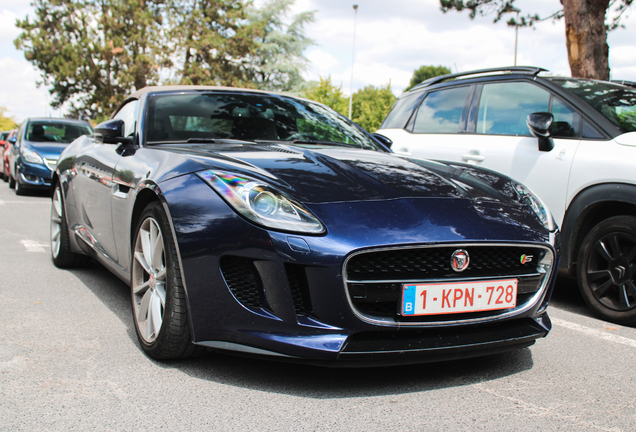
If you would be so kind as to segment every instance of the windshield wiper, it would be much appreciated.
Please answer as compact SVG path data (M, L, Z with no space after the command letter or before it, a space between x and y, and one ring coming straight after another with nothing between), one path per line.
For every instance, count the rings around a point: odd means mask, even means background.
M186 143L216 143L218 142L217 139L213 138L206 137L206 138L201 137L199 138L191 138L187 139Z
M356 145L339 142L327 141L322 140L300 139L295 139L297 140L287 141L293 144L308 144L327 145L331 145L348 147L353 148L360 148L360 147Z

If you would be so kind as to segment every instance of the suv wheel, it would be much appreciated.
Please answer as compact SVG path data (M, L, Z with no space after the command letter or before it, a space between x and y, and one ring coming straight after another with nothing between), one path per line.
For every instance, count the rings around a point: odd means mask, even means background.
M615 216L601 222L592 229L585 238L580 249L577 262L577 273L580 290L585 301L598 315L607 320L618 323L628 325L636 323L636 217L630 216Z

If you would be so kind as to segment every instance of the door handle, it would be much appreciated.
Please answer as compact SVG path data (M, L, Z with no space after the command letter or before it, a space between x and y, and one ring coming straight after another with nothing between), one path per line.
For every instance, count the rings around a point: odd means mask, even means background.
M479 162L483 162L485 159L485 157L481 155L479 151L477 150L471 150L466 154L462 155L462 159L467 162L469 163L473 162L474 163Z

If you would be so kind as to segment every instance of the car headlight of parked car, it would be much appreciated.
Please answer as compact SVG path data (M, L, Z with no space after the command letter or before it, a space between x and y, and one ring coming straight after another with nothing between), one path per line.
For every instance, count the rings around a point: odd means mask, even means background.
M197 175L204 180L236 211L249 220L259 225L276 230L308 234L320 234L326 231L324 225L307 209L299 202L261 181L228 172L208 170L197 173Z
M556 225L550 211L546 205L531 191L527 187L520 183L515 183L515 189L525 202L530 206L544 226L550 231L554 231L556 229Z
M29 149L24 148L23 150L22 148L22 157L24 161L31 163L42 164L44 163L42 157L37 153L36 152Z

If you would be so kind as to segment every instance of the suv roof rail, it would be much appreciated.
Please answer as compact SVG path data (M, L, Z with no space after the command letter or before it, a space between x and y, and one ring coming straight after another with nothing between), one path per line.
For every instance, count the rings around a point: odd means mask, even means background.
M548 71L547 69L529 66L511 66L507 67L502 67L485 69L449 74L431 78L424 81L411 89L414 90L421 87L425 87L442 82L443 81L460 77L485 74L497 72L510 72L531 74L535 76L542 72Z
M630 87L632 87L636 88L636 82L632 81L624 80L611 80L612 83L615 83Z

